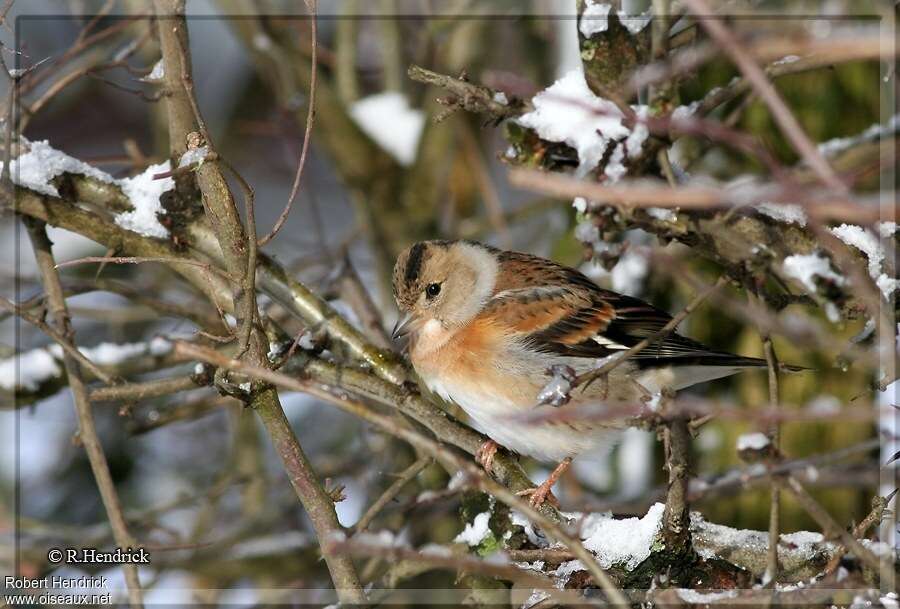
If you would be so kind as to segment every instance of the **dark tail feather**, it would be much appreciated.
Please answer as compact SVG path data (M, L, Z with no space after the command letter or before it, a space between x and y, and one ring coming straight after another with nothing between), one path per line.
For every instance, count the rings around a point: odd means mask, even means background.
M731 367L753 367L764 368L768 366L765 359L741 356L725 352L707 352L702 354L673 356L642 360L635 360L640 367L654 367L662 364L676 366L697 365ZM779 370L786 372L797 372L814 370L811 368L783 363L779 363Z

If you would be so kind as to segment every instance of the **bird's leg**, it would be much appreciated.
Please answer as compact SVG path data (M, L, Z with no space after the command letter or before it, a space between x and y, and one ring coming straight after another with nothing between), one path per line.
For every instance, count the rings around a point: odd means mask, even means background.
M495 455L499 447L497 443L489 439L481 445L474 455L476 462L480 464L488 474L491 474L493 461Z
M554 496L551 491L552 487L569 467L572 461L572 457L565 457L556 467L545 481L538 487L518 492L517 494L523 496L530 496L530 502L533 507L537 508L549 499L553 505L559 507L559 502Z

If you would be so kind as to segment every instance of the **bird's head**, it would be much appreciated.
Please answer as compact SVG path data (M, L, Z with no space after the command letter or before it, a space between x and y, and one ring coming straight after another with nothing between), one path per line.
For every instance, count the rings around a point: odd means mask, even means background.
M463 241L422 241L414 244L400 254L394 266L392 283L394 295L400 312L400 318L393 332L395 338L411 332L415 332L431 321L438 322L445 330L463 325L477 315L493 290L499 265L495 253L488 247L478 243Z

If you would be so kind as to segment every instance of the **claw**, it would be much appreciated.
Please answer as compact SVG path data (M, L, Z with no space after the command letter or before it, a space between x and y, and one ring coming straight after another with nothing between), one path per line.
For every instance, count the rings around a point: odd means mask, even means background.
M479 463L488 474L491 474L494 457L499 447L497 443L492 440L486 440L476 452L474 456L477 463Z
M551 490L552 484L548 485L546 481L539 486L523 490L516 493L519 496L530 496L529 502L532 507L537 508L549 501L549 503L558 509L560 508L560 503Z

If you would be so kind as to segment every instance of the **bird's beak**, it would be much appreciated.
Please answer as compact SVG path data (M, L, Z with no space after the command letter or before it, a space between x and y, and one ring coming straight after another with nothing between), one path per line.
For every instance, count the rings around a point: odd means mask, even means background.
M393 341L403 336L408 332L409 326L413 319L412 313L408 313L399 318L392 331L391 337Z

